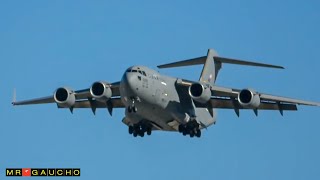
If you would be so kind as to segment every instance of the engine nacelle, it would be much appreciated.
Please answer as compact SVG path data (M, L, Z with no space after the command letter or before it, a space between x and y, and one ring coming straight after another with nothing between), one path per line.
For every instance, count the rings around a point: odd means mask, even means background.
M248 89L242 89L238 95L238 100L240 104L244 107L250 108L254 108L254 109L259 107L261 102L259 94L258 95L255 91Z
M199 83L193 83L189 88L189 93L193 100L194 100L200 103L207 103L211 98L211 92L210 87Z
M76 101L75 95L73 91L67 88L63 87L61 87L56 90L54 94L54 99L56 102L60 107L64 107L68 108L74 106L74 105Z
M93 83L93 84L90 89L90 92L92 96L93 97L97 100L100 101L98 100L102 101L105 101L111 98L112 96L112 91L110 85L108 83L102 82L98 81L100 82L97 82Z

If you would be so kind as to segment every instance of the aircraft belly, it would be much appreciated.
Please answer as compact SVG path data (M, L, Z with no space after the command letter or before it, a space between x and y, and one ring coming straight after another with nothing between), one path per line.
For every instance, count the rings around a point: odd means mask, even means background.
M132 124L136 124L140 122L141 121L150 121L152 125L153 123L158 129L158 126L161 130L168 131L174 131L175 129L170 126L169 126L167 122L170 122L172 119L170 115L171 114L165 114L167 113L158 109L148 108L150 107L144 107L140 105L138 105L137 108L140 109L144 109L142 110L141 110L136 113L128 113L126 110L126 117L129 118Z
M141 99L141 102L143 102L138 104L140 105L137 105L138 110L137 115L138 115L144 119L152 122L158 125L163 129L161 130L171 131L175 130L175 129L168 125L168 122L172 121L172 117L170 113L166 111L161 107L160 107L153 103L148 103L143 101L143 99Z
M128 87L126 83L122 84L121 91L122 100L126 107L133 106L133 104L137 108L137 112L133 113L134 112L129 113L126 109L126 116L131 120L133 124L138 123L145 120L149 121L158 126L163 130L168 131L177 131L176 124L184 123L188 121L190 117L197 117L197 121L203 125L200 127L207 127L214 123L215 118L211 117L207 109L201 108L195 108L189 95L187 89L182 89L175 87L176 83L176 79L163 77L163 80L155 80L142 78L141 81L137 81L129 87Z

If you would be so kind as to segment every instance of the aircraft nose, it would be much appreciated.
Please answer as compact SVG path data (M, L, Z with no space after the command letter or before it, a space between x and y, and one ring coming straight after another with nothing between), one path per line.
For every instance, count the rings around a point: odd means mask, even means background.
M125 85L127 90L133 90L135 87L134 88L135 84L135 76L131 73L125 73L122 80Z

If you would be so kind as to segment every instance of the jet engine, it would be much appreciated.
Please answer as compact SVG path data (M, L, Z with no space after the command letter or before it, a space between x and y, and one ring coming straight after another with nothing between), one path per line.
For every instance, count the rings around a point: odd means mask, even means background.
M61 87L56 90L54 94L54 99L59 106L62 107L67 107L65 108L72 107L74 105L76 100L75 95L73 91L67 88L63 87Z
M93 84L90 89L90 92L92 96L93 97L97 100L100 101L98 100L102 101L105 101L111 98L112 96L112 91L110 85L107 83L98 81L98 82L93 83Z
M194 100L200 103L206 103L210 100L211 96L211 92L210 87L199 83L193 83L189 88L189 93L193 100Z
M252 90L248 89L242 89L238 95L238 100L240 104L244 107L251 108L258 108L260 106L260 102L261 102L259 94Z

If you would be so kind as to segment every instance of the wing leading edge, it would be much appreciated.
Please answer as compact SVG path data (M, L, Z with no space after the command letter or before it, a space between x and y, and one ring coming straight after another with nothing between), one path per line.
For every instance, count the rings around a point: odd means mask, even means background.
M125 107L120 98L120 94L119 89L120 84L121 83L118 82L110 84L110 87L112 91L112 96L111 98L104 101L98 100L94 98L90 92L90 88L76 91L72 91L71 93L73 93L75 98L75 101L73 105L69 107L60 105L57 103L58 108L69 108L73 113L73 109L78 108L91 108L94 114L97 108L107 108L110 114L112 115L112 109L115 108L121 108ZM15 106L22 105L26 105L43 104L56 103L56 101L53 95L44 97L27 100L21 101L16 101L15 98L15 92L14 94L14 99L12 103Z
M196 107L202 108L206 108L209 110L213 108L222 109L234 109L236 113L239 117L239 109L249 109L254 110L257 116L257 110L279 110L282 115L284 111L297 111L297 105L320 106L320 103L314 102L295 99L284 97L271 95L262 93L258 93L261 100L259 107L254 109L252 108L245 107L240 104L238 100L238 96L241 91L240 89L222 87L220 86L211 86L211 92L212 96L209 102L205 104L194 102ZM187 80L178 79L176 84L183 86L188 87L195 83L199 83Z
M316 106L320 106L320 103L308 101L301 100L284 97L271 95L258 92L259 96L262 101L278 103L284 103L301 105ZM237 98L241 90L237 89L221 87L217 86L213 86L212 88L211 86L212 95L215 96L226 96L232 98Z

